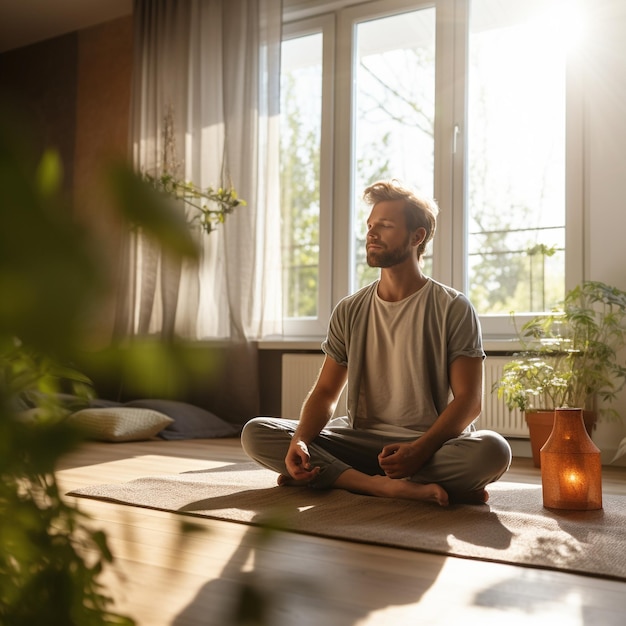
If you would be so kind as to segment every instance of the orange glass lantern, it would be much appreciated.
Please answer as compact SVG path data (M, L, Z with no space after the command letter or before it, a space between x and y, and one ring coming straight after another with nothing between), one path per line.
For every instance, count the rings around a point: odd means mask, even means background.
M583 419L582 409L561 408L556 410L553 429L548 439L540 451L543 498L544 507L557 509L580 510L594 510L602 508L602 470L600 452L587 433Z

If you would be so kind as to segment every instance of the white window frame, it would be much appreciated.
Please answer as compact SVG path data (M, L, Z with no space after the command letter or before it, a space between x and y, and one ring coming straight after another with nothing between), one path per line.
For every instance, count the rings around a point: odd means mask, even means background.
M332 243L333 239L332 224L333 154L332 146L334 107L334 97L335 23L332 13L284 24L283 29L283 40L321 33L323 38L322 61L322 107L320 161L320 186L318 301L317 316L309 318L284 318L283 323L283 331L286 336L320 336L325 334L331 311L331 288L333 277Z

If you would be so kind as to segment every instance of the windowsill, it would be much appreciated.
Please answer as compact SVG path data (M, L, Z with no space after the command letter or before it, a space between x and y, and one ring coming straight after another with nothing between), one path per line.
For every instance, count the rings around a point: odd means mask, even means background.
M521 346L518 340L513 338L495 338L483 337L483 347L486 353L503 353L515 352L521 350Z
M274 350L287 351L294 350L321 351L321 344L325 337L286 337L269 337L257 341L259 350ZM519 342L515 339L495 338L485 338L483 341L484 348L487 353L508 353L517 351L521 349Z
M284 351L291 350L302 350L321 351L321 344L325 337L292 337L286 336L284 337L270 337L258 340L257 343L259 350L280 350Z

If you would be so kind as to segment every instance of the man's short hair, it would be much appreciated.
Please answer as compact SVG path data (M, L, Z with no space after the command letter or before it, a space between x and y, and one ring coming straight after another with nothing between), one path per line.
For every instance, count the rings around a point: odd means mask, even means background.
M411 232L423 227L426 232L426 236L417 251L418 260L422 256L429 241L434 237L439 209L437 204L433 199L423 196L419 196L412 190L402 185L395 179L388 181L378 181L367 187L364 192L363 197L369 206L373 206L382 201L393 201L400 200L404 201L404 211L407 229Z

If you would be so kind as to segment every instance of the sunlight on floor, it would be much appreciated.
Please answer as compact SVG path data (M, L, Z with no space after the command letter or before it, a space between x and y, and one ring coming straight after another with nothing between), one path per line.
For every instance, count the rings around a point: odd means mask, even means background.
M425 593L419 604L419 612L414 614L422 620L432 619L433 623L454 623L462 614L463 624L500 625L503 618L503 599L508 599L509 605L505 607L507 626L526 626L531 619L534 626L552 626L557 623L569 626L582 626L584 622L582 597L580 590L564 586L561 594L554 594L554 588L546 587L544 571L529 568L524 570L506 566L497 570L484 570L480 577L482 590L477 591L475 587L467 585L467 580L476 578L476 563L470 560L463 561L447 559L437 580L437 584ZM455 591L443 603L440 590L442 585Z

